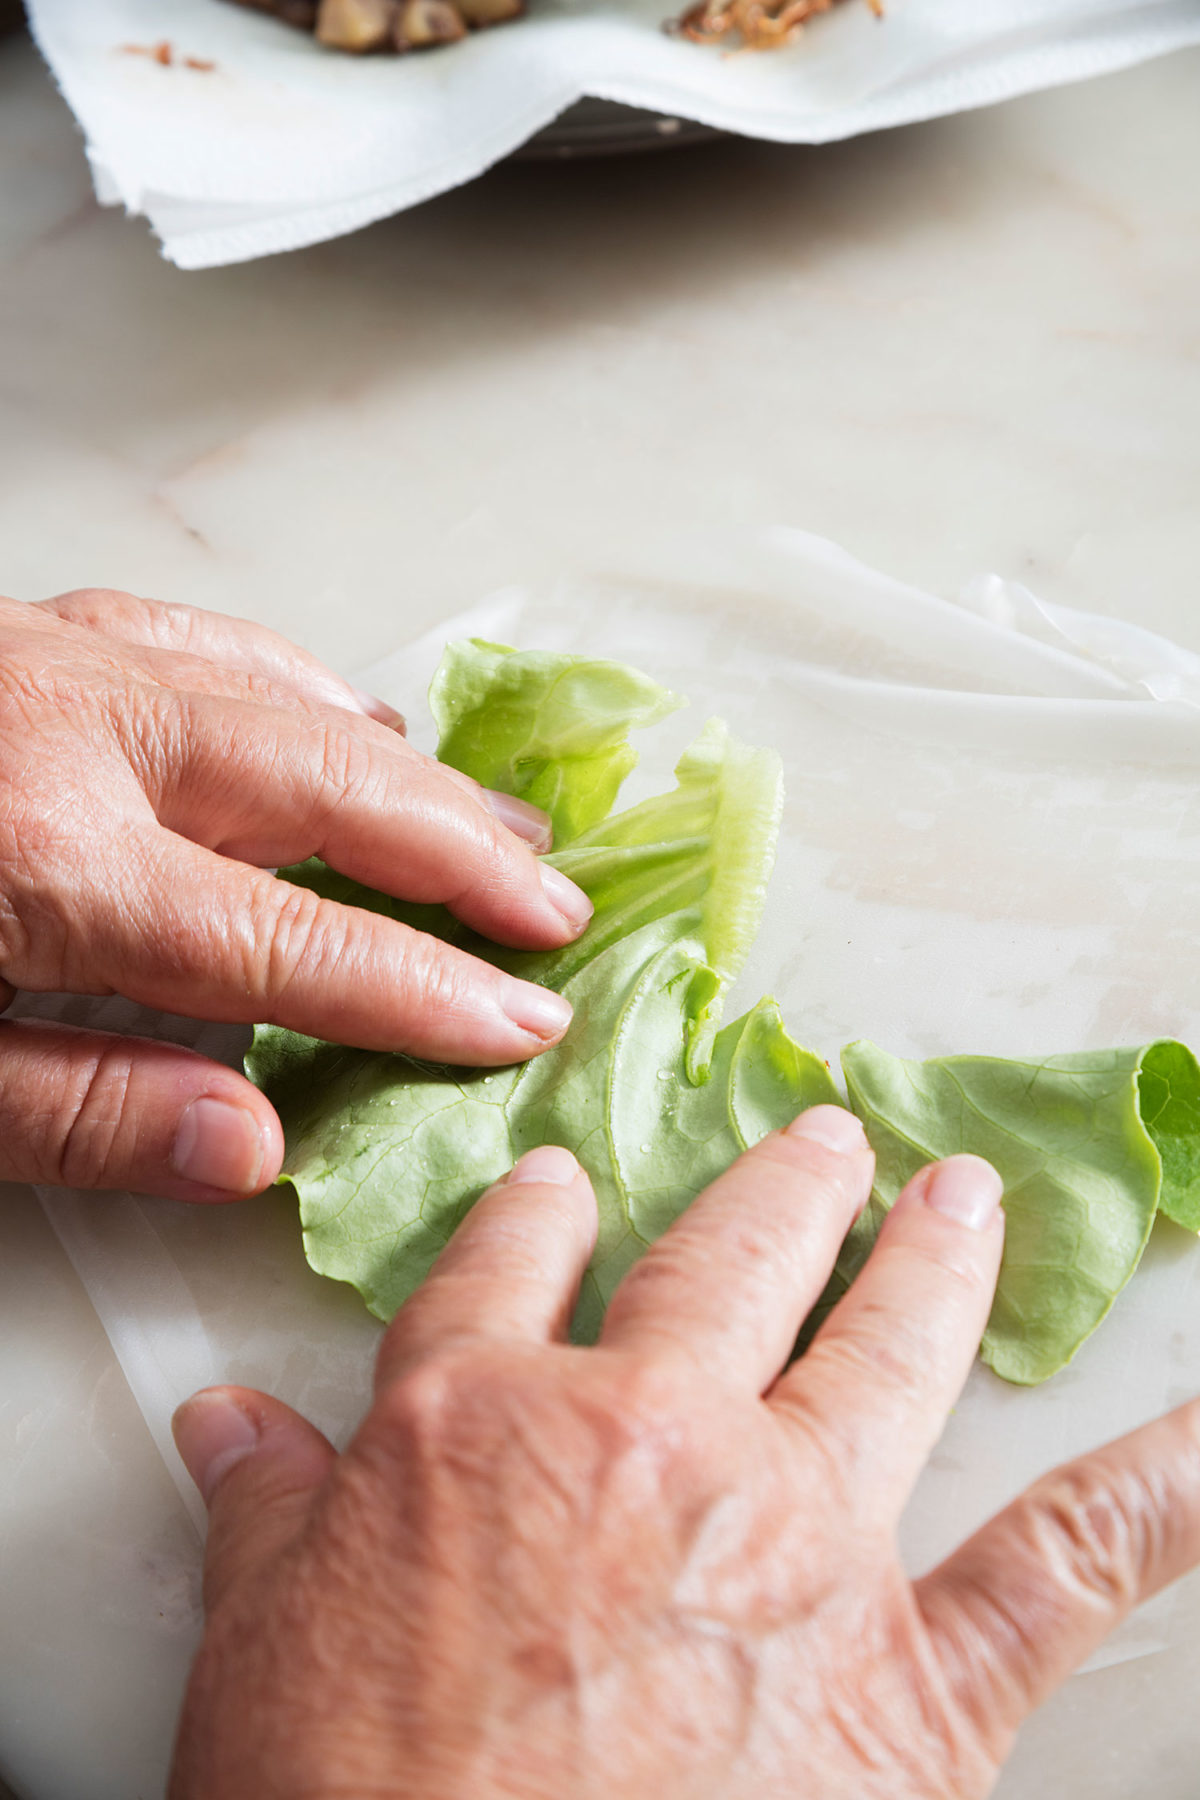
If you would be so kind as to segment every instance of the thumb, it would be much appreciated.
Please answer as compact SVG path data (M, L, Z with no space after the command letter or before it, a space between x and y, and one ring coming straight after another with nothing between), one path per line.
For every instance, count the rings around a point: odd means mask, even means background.
M192 1202L226 1202L256 1193L273 1181L283 1157L283 1133L270 1102L240 1074L179 1046L38 1021L0 1019L0 1179L89 1188L126 1188ZM0 1011L10 994L0 981Z
M179 1453L209 1508L209 1531L205 1558L204 1595L206 1609L211 1612L224 1595L254 1576L293 1541L303 1526L315 1493L337 1458L327 1439L289 1406L267 1395L249 1389L227 1386L202 1390L179 1407L171 1424Z

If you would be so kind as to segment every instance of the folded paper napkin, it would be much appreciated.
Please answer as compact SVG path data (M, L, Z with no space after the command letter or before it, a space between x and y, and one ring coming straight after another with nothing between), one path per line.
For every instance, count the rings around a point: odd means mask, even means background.
M334 53L265 16L214 0L28 0L34 33L83 129L100 199L147 215L171 260L188 269L234 262L331 238L405 208L478 175L583 96L624 102L751 136L787 142L819 142L991 103L1022 92L1097 75L1200 41L1199 0L889 0L881 21L862 0L852 0L815 20L787 50L733 56L665 34L663 24L683 0L532 0L528 18L442 49L401 57L359 59ZM169 63L128 49L169 43Z

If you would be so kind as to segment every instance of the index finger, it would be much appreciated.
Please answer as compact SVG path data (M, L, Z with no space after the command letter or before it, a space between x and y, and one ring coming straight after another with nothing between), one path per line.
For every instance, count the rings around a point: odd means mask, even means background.
M596 1238L597 1212L590 1181L572 1154L563 1147L544 1145L525 1153L509 1174L482 1195L442 1252L422 1287L404 1303L381 1343L376 1370L376 1387L392 1382L411 1363L452 1342L476 1341L542 1343L564 1338L579 1285Z
M40 611L110 638L151 651L166 652L259 677L272 684L288 687L313 704L358 710L392 728L403 730L404 722L399 713L375 697L358 691L307 651L276 632L251 621L175 603L166 603L115 590L89 588L71 591L37 603ZM171 685L188 685L176 679Z
M562 874L540 862L472 784L418 753L395 733L358 722L341 712L299 714L204 694L150 690L139 693L130 730L130 751L158 819L170 829L235 858L262 865L291 864L315 855L351 878L373 889L419 903L443 903L479 933L508 945L536 950L578 938L592 914L588 897Z

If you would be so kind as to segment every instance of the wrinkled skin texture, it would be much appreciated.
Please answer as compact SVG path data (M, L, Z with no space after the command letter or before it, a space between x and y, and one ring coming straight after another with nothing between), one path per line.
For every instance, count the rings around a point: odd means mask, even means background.
M336 1041L472 1064L510 1062L539 1052L561 1036L570 1013L563 1002L396 922L322 900L275 877L272 867L317 854L356 878L412 901L443 901L480 932L506 944L539 949L571 941L586 924L587 900L536 859L550 841L544 815L485 791L409 747L398 714L352 689L307 654L255 625L105 590L85 590L31 606L0 598L0 1012L19 991L112 994L190 1017L245 1022L269 1019ZM0 1177L103 1187L136 1186L191 1200L227 1200L262 1188L278 1173L283 1138L271 1107L243 1077L177 1048L10 1020L0 1023Z
M760 1800L983 1800L1020 1721L1136 1602L1200 1558L1200 1412L1192 1406L1046 1479L917 1584L900 1568L893 1535L903 1505L960 1389L987 1315L1004 1236L997 1177L975 1158L954 1158L916 1176L889 1216L864 1275L824 1323L807 1356L781 1375L793 1337L871 1183L872 1159L855 1120L822 1106L751 1151L694 1204L625 1279L595 1349L569 1347L563 1335L596 1220L589 1185L564 1150L536 1150L483 1199L383 1339L373 1409L341 1457L288 1407L245 1389L211 1389L180 1410L176 1439L210 1506L205 1635L184 1706L170 1800Z

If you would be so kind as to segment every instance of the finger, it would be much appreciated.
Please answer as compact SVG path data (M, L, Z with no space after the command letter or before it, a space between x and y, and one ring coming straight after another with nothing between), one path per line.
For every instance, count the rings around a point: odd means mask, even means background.
M356 881L411 901L445 903L463 922L498 942L528 949L559 945L578 937L592 915L591 902L570 880L538 860L479 798L393 734L357 729L339 713L310 718L193 695L149 705L150 716L130 750L161 823L228 856L263 865L285 865L315 855Z
M764 1390L783 1365L803 1320L826 1282L838 1249L869 1193L874 1162L858 1119L841 1107L824 1105L807 1110L784 1131L763 1139L695 1200L622 1281L609 1306L601 1341L606 1345L679 1355L717 1375Z
M139 664L141 676L181 695L195 694L306 714L318 721L329 719L329 702L315 693L307 693L252 671L241 670L174 653L142 651ZM406 769L425 764L424 773L440 787L455 788L476 806L481 805L510 831L542 853L551 849L553 833L548 813L517 797L483 787L477 780L406 744L404 752ZM227 768L224 781L216 792L206 782L179 785L199 789L188 811L194 825L205 809L213 822L207 835L218 835L230 822L219 811L218 795L230 784ZM395 737L404 735L404 723L397 714L380 725L377 714L368 719L352 713L358 731L375 734L371 740L383 754L398 754ZM249 815L256 820L262 813L256 806ZM337 725L345 730L345 720L337 719Z
M199 1391L178 1409L171 1423L179 1454L205 1500L209 1514L204 1577L204 1601L210 1612L226 1594L245 1583L302 1531L315 1493L337 1460L329 1441L290 1407L262 1393L238 1387L219 1387Z
M310 681L301 686L283 679L280 674L185 653L137 646L135 664L128 647L120 646L124 669L162 687L186 693L200 693L295 711L325 715L333 705L365 726L378 726L404 736L404 720L381 701L339 682L337 689Z
M916 1586L917 1599L947 1677L972 1716L989 1722L998 1734L1008 1734L1079 1665L1132 1609L1200 1562L1200 1400L1044 1476Z
M808 1352L775 1387L772 1407L815 1427L827 1445L834 1445L851 1489L876 1521L893 1525L942 1430L976 1353L991 1306L1003 1248L1002 1182L991 1165L972 1155L957 1155L923 1169L907 1185L888 1214L863 1271L820 1328Z
M0 1020L0 1179L85 1188L126 1189L194 1202L228 1202L260 1191L277 1176L283 1156L283 1134L270 1102L240 1074L177 1046L39 1022Z
M595 1243L598 1216L591 1183L570 1152L557 1146L543 1146L526 1153L507 1176L483 1195L440 1255L424 1285L403 1305L382 1342L376 1373L377 1387L392 1381L406 1366L453 1341L545 1342L564 1339L583 1274Z
M63 620L99 632L126 645L186 654L209 663L257 675L278 686L291 688L317 705L349 708L391 727L403 729L403 719L387 703L355 689L309 653L272 631L255 623L185 606L168 604L108 589L80 589L37 603L42 610Z
M125 880L94 882L78 911L78 959L96 980L142 1004L199 1018L249 1023L264 1021L331 1041L467 1065L501 1065L528 1059L562 1037L572 1016L567 1000L383 915L328 900L258 869L251 869L153 828L150 834L127 833ZM130 890L139 896L136 908L127 903Z

